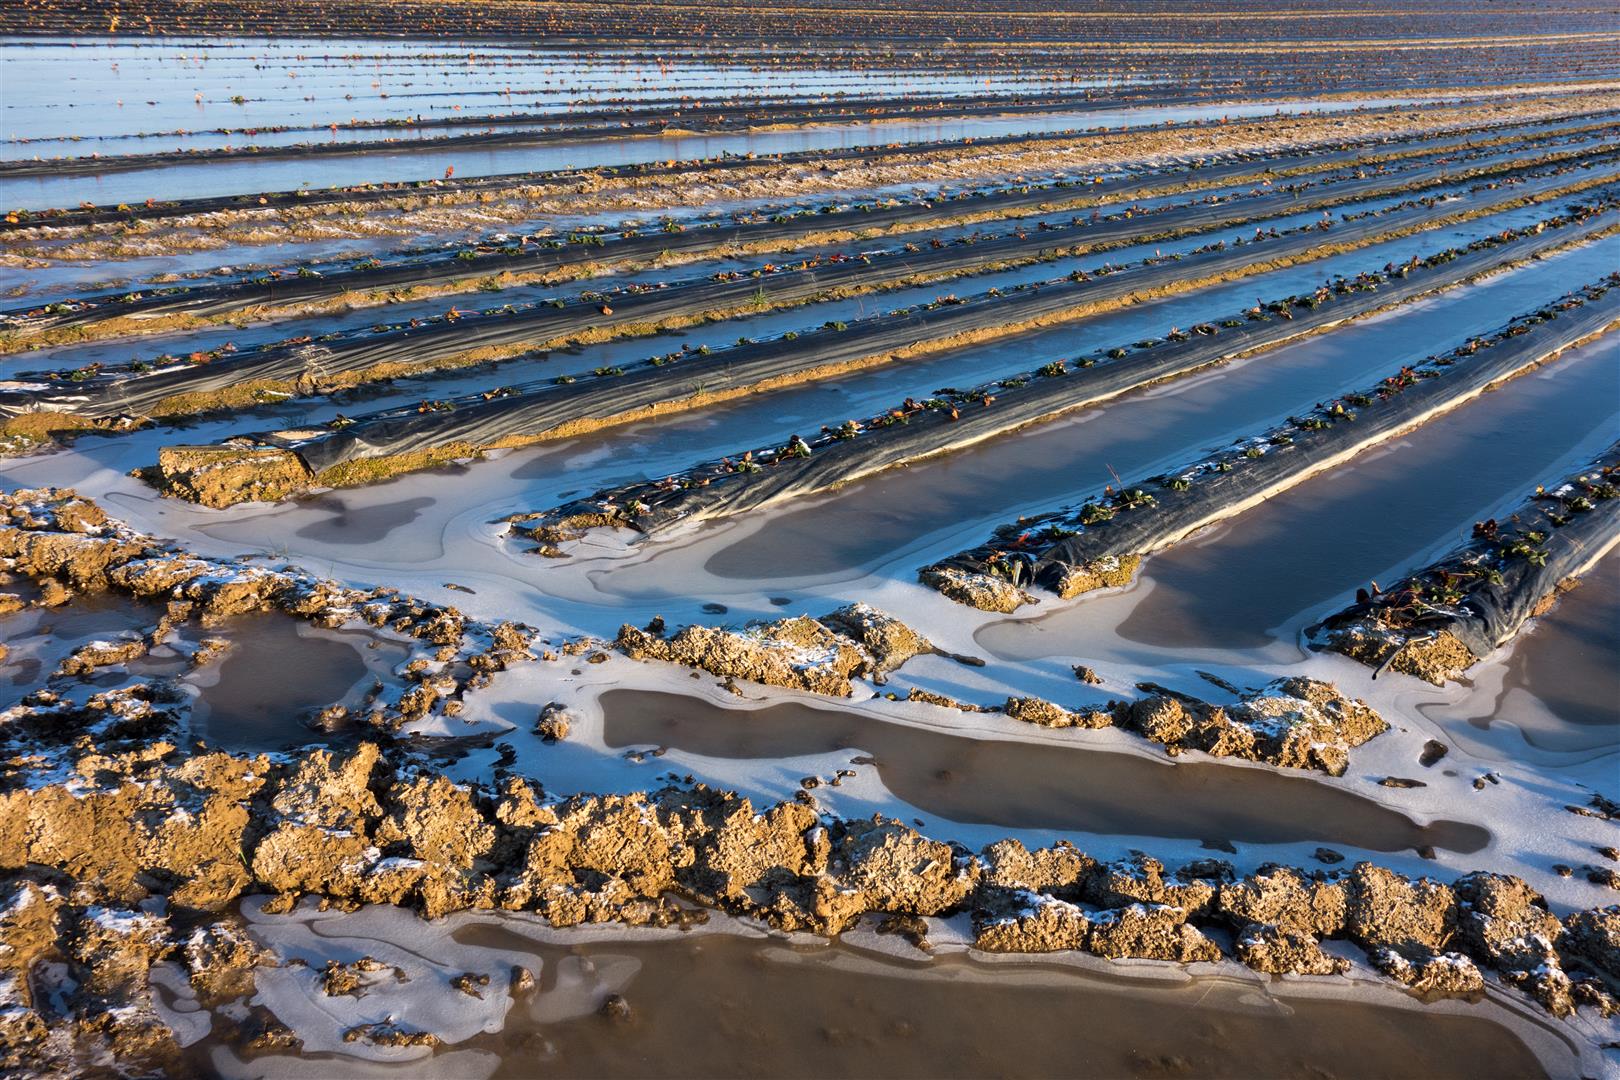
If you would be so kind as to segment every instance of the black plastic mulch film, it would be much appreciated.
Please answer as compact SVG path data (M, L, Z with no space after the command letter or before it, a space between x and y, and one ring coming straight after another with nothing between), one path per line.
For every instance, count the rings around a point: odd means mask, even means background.
M433 197L447 194L496 191L544 183L581 175L581 169L564 169L461 178L372 183L166 200L154 199L138 203L13 212L0 218L0 233L45 225L61 227L168 219L212 212L389 200L418 195ZM950 140L864 146L786 152L753 156L726 153L712 158L590 168L587 173L598 178L703 173L753 164L798 164L856 160L878 154L906 153L924 156L962 143ZM1612 119L1613 112L1599 109L1542 120L1483 123L1433 133L1434 137L1469 135L1487 138L1504 132L1530 132L1576 120ZM1100 129L1095 131L1022 133L974 139L974 146L983 148L1020 142L1064 141L1118 134L1118 130ZM1432 136L1403 134L1346 141L1363 148L1424 142ZM1370 109L1360 114L1374 116L1407 109L1402 106L1389 109ZM1165 124L1148 130L1164 131L1206 124Z
M1432 634L1451 633L1476 657L1483 658L1513 637L1563 582L1587 572L1620 535L1620 443L1616 443L1583 468L1555 483L1548 484L1498 520L1478 523L1471 538L1439 559L1373 597L1334 614L1308 632L1319 641L1336 628L1366 623L1397 635L1397 640L1413 640Z
M783 242L818 232L925 226L930 220L950 215L990 213L1007 214L1087 197L1114 198L1188 179L1207 186L1228 178L1261 177L1307 167L1316 170L1359 164L1380 151L1410 145L1423 146L1423 154L1390 162L1401 171L1433 157L1449 157L1473 149L1470 139L1435 140L1435 145L1386 138L1336 152L1306 152L1282 158L1256 154L1233 155L1220 161L1113 178L1097 184L1076 180L984 190L898 206L870 205L785 215L786 219L714 223L697 221L676 232L655 227L624 237L598 232L579 233L580 240L551 238L559 247L489 241L456 251L408 255L374 265L365 261L229 281L165 287L59 302L0 313L33 330L78 325L137 314L181 313L209 317L253 305L287 305L350 292L433 284L504 272L535 273L604 260L617 261L733 245ZM1566 139L1568 128L1527 132L1515 149ZM1578 124L1574 131L1599 137Z
M502 348L530 341L553 341L618 325L639 324L749 304L761 290L778 300L805 299L874 277L871 265L858 256L827 265L729 281L702 279L571 300L540 301L507 311L419 321L421 325L347 332L328 342L273 343L262 348L217 354L201 364L178 361L142 374L99 374L80 382L51 381L0 391L0 416L49 407L95 418L141 413L173 395L220 391L250 380L316 380L393 363L427 365L482 348ZM1334 224L1330 230L1300 229L1266 240L1136 266L1087 281L1057 280L951 310L955 333L1049 315L1082 304L1117 300L1136 292L1171 286L1181 279L1223 274L1297 255L1324 244L1349 245L1444 218L1446 211L1478 212L1559 191L1573 183L1562 167L1556 174L1482 190L1442 211L1421 203ZM1044 251L1062 252L1061 232L1039 234L1034 245L1014 234L979 243L876 256L882 280L949 273L987 264L998 255L1028 259ZM914 313L861 331L874 334L863 354L910 345L918 328L936 323L937 312ZM1219 224L1231 215L1219 204L1186 208L1184 225ZM1172 213L1144 217L1149 237L1171 227ZM1101 223L1122 236L1143 232L1142 222L1127 220ZM1614 165L1615 151L1587 158L1581 172ZM1285 198L1274 210L1287 215L1310 207ZM1073 242L1090 244L1105 238L1100 232L1084 238L1081 225ZM740 363L738 350L727 349L725 354ZM984 317L990 313L1014 316L998 320Z
M1078 509L1037 516L1003 527L989 543L934 564L974 573L994 573L1058 590L1071 571L1107 560L1144 555L1168 545L1238 508L1282 489L1373 444L1419 424L1432 415L1522 371L1550 355L1600 333L1620 319L1620 274L1517 317L1499 330L1442 355L1402 369L1361 395L1349 394L1225 451L1166 474L1160 482L1144 481L1096 499Z
M1347 280L1346 291L1298 298L1309 303L1282 303L1282 312L1202 324L1179 337L1113 357L1105 353L1084 366L1072 361L946 397L928 399L875 418L847 434L836 429L795 443L733 455L669 478L604 490L540 517L542 521L613 511L634 528L651 532L685 518L735 513L826 489L870 473L1009 431L1153 382L1185 374L1212 363L1277 345L1365 312L1387 308L1577 240L1581 234L1613 225L1620 214L1611 210L1576 230L1528 229L1521 236L1414 269Z

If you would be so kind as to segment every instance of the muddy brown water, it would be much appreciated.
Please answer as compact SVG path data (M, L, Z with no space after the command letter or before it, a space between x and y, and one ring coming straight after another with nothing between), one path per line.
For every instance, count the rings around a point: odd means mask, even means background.
M435 1055L387 1066L323 1052L258 1059L247 1065L219 1055L213 1036L187 1050L200 1074L236 1076L751 1077L1177 1077L1456 1078L1574 1075L1579 1067L1566 1039L1547 1022L1516 1020L1489 1001L1437 1012L1386 986L1352 999L1223 975L1183 979L1168 965L1143 965L1131 976L1031 958L1002 961L956 954L911 962L838 944L805 945L724 933L693 933L660 940L584 939L568 947L536 940L517 928L485 922L451 930L457 944L504 953L537 973L536 990L519 995L498 1029L437 1050ZM1536 1024L1544 1063L1507 1022ZM404 1027L414 1025L409 1006L393 1015Z
M1445 819L1425 826L1371 800L1297 774L1203 762L1175 763L1086 747L979 739L877 721L863 715L789 702L755 710L724 709L697 698L653 691L611 690L601 695L605 742L612 747L658 745L715 758L765 759L857 749L869 757L890 793L922 811L961 823L1260 844L1306 841L1334 842L1382 852L1429 846L1467 853L1483 848L1491 836L1483 827Z
M1620 548L1610 553L1545 616L1535 623L1515 649L1509 664L1506 687L1523 689L1537 697L1559 721L1582 727L1604 729L1608 746L1620 746L1620 670L1614 659L1620 656Z
M499 1077L566 1076L1023 1077L1527 1077L1547 1074L1519 1037L1481 1015L1440 1015L1357 1001L1277 998L1235 980L1208 977L1179 984L1147 983L1040 963L996 964L960 957L939 958L923 968L838 947L807 948L715 934L658 943L581 945L570 955L588 960L631 958L641 966L621 993L631 1012L628 1021L593 1015L550 1025L535 1022L530 1011L543 1000L558 964L548 964L534 1003L515 1006L502 1033L464 1045L500 1054ZM479 944L496 945L513 936L481 926Z
M319 741L332 742L331 737L313 730L305 724L312 711L343 700L368 671L360 652L365 635L327 632L309 636L299 634L299 621L277 614L231 619L215 630L233 644L219 665L217 683L202 688L193 710L194 734L212 745L239 752L274 751Z

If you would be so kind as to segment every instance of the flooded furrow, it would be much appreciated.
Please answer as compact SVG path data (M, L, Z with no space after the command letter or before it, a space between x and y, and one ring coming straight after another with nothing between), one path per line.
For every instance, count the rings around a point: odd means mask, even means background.
M912 465L902 473L861 480L809 507L772 516L764 527L715 553L707 569L722 577L755 578L778 573L785 557L805 578L848 573L949 544L949 538L973 535L961 509L971 506L973 521L993 520L1018 507L1037 508L1053 491L1093 486L1076 482L1077 473L1093 477L1099 489L1113 477L1150 475L1313 401L1328 399L1383 371L1420 341L1424 351L1459 342L1500 322L1502 312L1543 300L1552 261L1527 273L1503 275L1461 293L1443 296L1330 334L1291 345L1200 378L1128 395L1069 420L975 446L970 451ZM1600 270L1616 249L1608 241L1559 258L1575 273Z
M1082 357L1062 357L997 382L937 390L931 398L890 403L886 412L849 421L840 429L828 423L810 437L782 432L778 444L737 449L723 459L695 464L681 474L650 483L603 490L567 506L537 513L524 528L578 531L572 520L600 521L604 516L650 534L691 518L730 515L828 489L883 470L952 451L1103 402L1127 392L1189 376L1240 356L1251 356L1335 326L1432 295L1580 242L1578 237L1557 238L1543 231L1464 253L1398 276L1381 272L1338 283L1308 300L1284 298L1280 319L1253 318L1258 312L1197 326L1194 335L1172 330L1164 340L1155 338ZM740 472L736 461L752 461L759 469Z
M960 823L1188 839L1230 844L1271 844L1307 841L1348 844L1377 852L1430 847L1467 853L1487 845L1490 833L1475 825L1443 820L1426 825L1347 790L1276 770L1205 763L1172 763L1083 745L971 738L794 702L750 710L724 709L695 698L651 691L611 690L601 696L605 742L611 747L667 747L708 758L769 760L855 749L854 766L874 766L888 792L919 810Z
M816 129L602 141L571 146L480 149L473 147L428 147L314 161L294 159L195 163L86 176L0 178L0 205L39 209L83 203L138 203L160 191L166 198L223 195L239 191L420 180L439 176L450 163L459 175L471 177L525 170L632 164L675 159L706 159L726 154L759 156L828 148L849 148L885 143L975 139L1069 131L1079 127L1132 127L1208 118L1262 117L1278 112L1278 103L1224 103L1209 105L1091 111L1035 117L835 125ZM1413 98L1397 96L1313 104L1313 111L1327 113L1415 103Z
M841 250L799 266L782 265L756 279L751 272L715 281L684 271L673 280L642 272L572 295L574 288L529 284L495 291L519 303L495 308L485 296L462 312L442 299L403 304L380 325L363 310L341 317L315 340L297 329L321 329L322 318L181 334L134 346L142 363L109 388L101 370L84 366L128 351L128 344L115 339L99 350L74 344L76 335L111 333L125 321L33 331L27 319L6 336L8 349L28 349L67 334L70 344L40 354L38 365L7 365L14 372L53 364L82 369L70 401L207 387L207 371L175 369L174 354L202 353L229 340L227 351L209 357L210 365L272 376L285 367L290 353L325 373L359 370L390 358L390 343L410 341L414 365L469 355L486 362L550 344L631 336L727 317L726 330L736 317L810 304L798 323L828 314L819 304L854 294L885 308L904 302L894 290L932 280L936 292L959 280L974 290L997 282L976 279L1020 266L1023 271L999 283L1044 282L1067 293L1058 280L1073 269L1095 274L1100 265L1128 266L1132 247L1187 252L1189 275L1291 257L1314 247L1366 246L1381 235L1423 231L1446 218L1592 186L1608 175L1601 157L1570 173L1565 166L1536 166L1517 184L1484 191L1475 183L1447 183L1429 194L1448 194L1437 209L1402 205L1401 191L1349 201L1343 212L1370 213L1369 219L1337 221L1331 234L1311 243L1310 228L1320 223L1308 212L1322 197L1266 196L1211 207L1195 203L1135 218L1126 212L1095 224L1080 222L1033 235L1003 225L976 242L925 247L884 240L857 257ZM1251 220L1258 219L1285 234L1230 254L1197 251L1217 236ZM135 313L129 330L161 328L164 317ZM1178 232L1178 220L1196 237L1164 244L1160 234ZM1155 268L1131 267L1147 290ZM61 397L61 387L41 387L41 397ZM1376 182L1401 190L1405 181Z
M1308 481L1225 524L1209 538L1179 545L1153 556L1142 572L1153 587L1133 599L1129 614L1114 632L1131 641L1165 649L1261 649L1278 638L1292 643L1304 626L1373 580L1391 581L1466 535L1471 524L1517 502L1526 489L1560 475L1612 441L1620 411L1620 342L1601 339L1571 352L1544 371L1529 375L1324 476ZM1000 623L980 631L976 639L1006 659L1085 654L1087 625L1095 618L1083 602L1035 619Z
M1051 233L1042 239L1059 243L1076 212L1061 210L1064 203L1093 208L1129 203L1134 214L1163 211L1165 229L1186 228L1186 212L1175 209L1187 194L1133 199L1133 192L1174 185L1178 178L1204 194L1199 203L1222 202L1233 213L1264 213L1272 201L1251 188L1217 185L1224 174L1271 186L1273 174L1294 194L1293 203L1302 210L1395 187L1403 177L1430 183L1454 182L1524 162L1598 152L1614 132L1567 136L1555 131L1501 148L1426 151L1371 168L1359 165L1347 173L1328 171L1335 159L1357 160L1365 151L1226 163L1190 170L1183 176L1159 174L1088 185L1077 182L986 190L971 198L819 207L754 214L752 220L689 223L673 233L667 227L651 235L635 226L585 235L592 243L511 244L512 231L480 239L462 252L406 252L371 265L307 264L282 274L70 300L50 316L27 312L27 328L85 326L107 319L149 318L166 312L217 319L229 312L273 305L267 313L338 295L354 305L372 291L430 286L453 292L472 292L481 280L504 284L501 274L588 274L601 277L604 268L679 261L695 264L741 250L810 254L829 237L846 231L869 239L900 234L917 243L952 242L970 227L952 223L966 217L981 231L1007 221ZM1087 235L1104 235L1094 222Z
M1620 552L1611 552L1549 611L1532 622L1513 644L1505 660L1477 669L1460 701L1423 706L1422 713L1470 742L1486 740L1499 743L1502 734L1513 731L1534 752L1558 756L1620 753L1620 670L1612 661L1620 650Z

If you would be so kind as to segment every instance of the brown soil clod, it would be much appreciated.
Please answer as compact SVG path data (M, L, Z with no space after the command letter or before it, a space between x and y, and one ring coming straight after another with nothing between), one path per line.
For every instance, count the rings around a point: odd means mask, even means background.
M621 629L615 645L633 660L654 660L685 664L727 679L737 679L845 698L853 692L852 678L869 677L876 681L918 654L934 651L929 641L892 617L865 604L851 604L817 620L802 615L770 622L754 622L737 631L691 624L670 637L626 624Z
M535 731L546 742L551 743L567 739L574 719L566 708L557 702L552 702L541 708Z
M1284 767L1312 769L1342 776L1348 766L1349 751L1388 729L1388 724L1364 702L1347 698L1329 683L1297 677L1277 680L1227 706L1212 705L1186 695L1151 687L1151 694L1132 703L1115 703L1108 709L1074 712L1037 698L1011 698L1002 709L1009 717L1041 726L1095 728L1114 726L1135 732L1164 747L1173 756L1196 749L1217 757L1236 757Z
M313 475L294 452L268 447L236 447L225 445L177 446L161 447L157 468L160 486L165 494L175 495L206 506L222 508L246 501L278 501L307 490L313 482Z

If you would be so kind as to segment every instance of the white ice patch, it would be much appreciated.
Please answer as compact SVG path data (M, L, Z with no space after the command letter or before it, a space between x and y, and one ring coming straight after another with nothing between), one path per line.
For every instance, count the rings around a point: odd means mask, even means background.
M532 919L467 912L429 922L404 909L376 905L353 913L321 912L308 903L289 915L266 915L250 900L241 907L254 936L276 953L283 966L256 971L257 994L251 1003L264 1005L302 1040L304 1053L341 1055L348 1059L335 1069L310 1073L296 1058L258 1058L250 1067L226 1052L215 1054L215 1065L231 1076L381 1075L372 1069L433 1056L435 1075L489 1075L483 1054L435 1052L427 1047L381 1047L360 1038L347 1043L345 1033L359 1026L389 1022L406 1031L430 1033L449 1046L505 1028L512 1005L511 978L514 966L526 967L538 980L544 963L538 952L471 944L461 939L482 924L497 926L509 937L547 940L557 933ZM591 957L570 956L557 963L551 986L523 999L528 1023L553 1023L589 1015L598 1009L603 998L626 988L640 969L639 959L600 953ZM363 978L358 996L326 995L321 981L327 960L348 964L366 956L402 973ZM466 973L489 977L476 996L454 988L450 981Z
M283 1056L260 1057L246 1061L221 1046L211 1054L212 1064L220 1075L238 1080L358 1080L367 1080L398 1077L402 1072L398 1065L386 1062L326 1058L312 1060ZM461 1080L482 1080L494 1074L500 1062L499 1057L491 1053L476 1051L455 1051L437 1054L433 1060L433 1075Z
M186 975L178 964L166 961L151 966L149 979L154 988L152 999L154 1011L171 1030L180 1047L188 1047L206 1038L212 1028L212 1015L201 1007Z
M264 1005L303 1041L305 1053L334 1053L380 1062L397 1062L430 1056L428 1047L380 1047L360 1039L345 1043L344 1034L359 1026L393 1021L406 1030L429 1032L446 1044L460 1043L481 1033L499 1031L512 1004L509 981L513 964L523 963L538 971L539 959L457 943L452 936L451 921L427 922L400 908L368 908L352 914L314 911L309 905L285 916L264 915L251 900L242 908L256 938L273 950L284 966L260 969L254 974L258 993L252 1003ZM328 959L348 964L367 956L404 972L404 980L389 978L369 982L358 996L325 994L321 976ZM467 972L489 977L480 999L451 987L450 981Z

